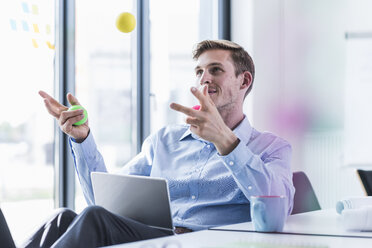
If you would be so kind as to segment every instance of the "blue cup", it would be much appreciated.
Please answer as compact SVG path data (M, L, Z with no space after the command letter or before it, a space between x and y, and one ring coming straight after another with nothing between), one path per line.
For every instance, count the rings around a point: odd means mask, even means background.
M251 212L251 217L253 224L255 230L259 232L280 232L283 230L284 224L286 220L287 215L286 210L286 196L250 196Z

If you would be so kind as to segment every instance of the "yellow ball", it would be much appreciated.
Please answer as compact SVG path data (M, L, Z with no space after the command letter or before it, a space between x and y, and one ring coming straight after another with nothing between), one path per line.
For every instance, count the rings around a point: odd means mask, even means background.
M130 13L126 12L123 12L117 17L116 22L116 27L117 27L119 31L126 33L133 31L136 25L136 21L134 16Z

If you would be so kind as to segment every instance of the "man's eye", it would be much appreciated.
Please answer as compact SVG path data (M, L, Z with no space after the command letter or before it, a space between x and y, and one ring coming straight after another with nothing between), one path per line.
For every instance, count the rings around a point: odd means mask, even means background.
M212 69L211 67L211 72L214 73L216 73L222 71L219 67L213 67Z
M202 70L197 70L196 72L196 76L199 76L203 73Z

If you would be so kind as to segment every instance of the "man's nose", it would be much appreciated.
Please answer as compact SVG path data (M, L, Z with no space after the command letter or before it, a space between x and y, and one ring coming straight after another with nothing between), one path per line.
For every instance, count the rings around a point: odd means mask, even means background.
M205 71L200 79L199 83L201 84L199 85L210 84L211 82L211 75L208 73L206 72Z

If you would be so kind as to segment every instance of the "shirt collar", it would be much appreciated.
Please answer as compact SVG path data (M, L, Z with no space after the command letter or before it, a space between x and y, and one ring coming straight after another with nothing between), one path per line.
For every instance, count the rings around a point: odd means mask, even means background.
M197 135L191 132L190 127L190 125L187 126L189 126L187 130L185 132L181 137L179 140L180 141L184 140L190 137L194 139L203 141L207 143L211 143L207 141L205 141L205 140L201 138Z
M188 128L184 133L179 140L180 141L184 140L185 139L191 135L192 137L192 133L190 129L190 125ZM194 135L193 138L195 138Z
M252 128L250 123L247 117L245 115L244 118L240 124L233 130L234 134L245 144L247 144L249 141L251 137L253 128Z
M247 144L251 136L252 132L252 128L247 117L245 115L244 118L240 124L233 130L234 134L243 142L246 144ZM195 139L204 140L197 136L197 135L192 133L189 125L189 127L181 137L179 140L180 141L181 141L189 137L190 136Z

